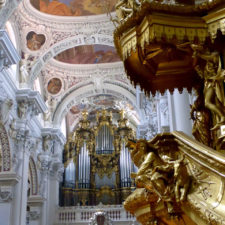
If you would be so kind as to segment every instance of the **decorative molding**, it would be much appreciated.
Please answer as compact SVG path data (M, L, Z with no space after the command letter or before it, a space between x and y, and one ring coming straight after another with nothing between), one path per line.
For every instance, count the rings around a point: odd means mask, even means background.
M7 202L11 201L13 197L13 193L12 192L11 187L0 187L0 202Z
M30 220L38 220L40 218L41 214L40 212L36 211L29 211L28 215L29 215Z
M38 194L38 181L37 170L35 162L33 158L34 157L30 157L29 164L29 169L31 180L31 195L34 196Z
M40 96L39 92L31 90L32 89L18 89L16 93L16 98L19 103L22 102L26 103L27 104L32 115L38 115L39 113L43 113L47 111L47 107L44 102L43 98Z
M20 57L10 39L8 35L5 30L0 30L0 70L4 67L8 67L19 62L20 58ZM1 14L0 17L1 19ZM10 2L9 0L8 2Z
M110 94L120 99L125 100L131 104L132 106L135 101L136 101L136 97L133 92L132 94L130 91L131 90L129 86L123 85L122 82L120 87L114 84L105 83L102 88L103 88L102 92L100 92L96 93L94 83L95 82L91 79L87 80L87 81L74 86L67 91L64 95L59 103L56 108L53 115L53 123L56 125L61 123L61 119L65 116L72 106L80 102L84 98L101 94ZM125 86L125 88L121 87L122 86Z
M113 39L112 35L105 35L97 34L89 36L87 35L82 34L78 34L78 35L72 37L66 38L61 41L56 42L56 43L49 48L45 53L41 55L37 61L34 64L30 72L30 74L29 85L32 86L35 80L46 63L51 59L60 53L70 48L72 48L78 46L89 44L87 41L90 37L94 40L91 44L101 44L111 46L113 47L114 45Z
M0 186L13 186L17 184L21 178L14 172L10 171L11 172L4 172L4 171L0 173Z
M5 24L10 17L21 1L22 0L7 0L5 5L4 6L0 11L0 28L4 27Z
M43 197L39 195L31 195L28 197L27 204L32 207L32 206L36 207L34 206L40 206L44 203L45 199L43 199Z
M6 131L5 127L1 122L0 125L0 141L2 152L2 156L3 160L2 169L4 171L10 171L11 167L11 154L9 142L8 135Z
M34 23L36 22L37 24L37 17L38 19L39 24L47 24L51 29L60 31L63 30L65 31L78 30L89 32L100 28L103 29L107 28L109 30L110 28L112 33L114 28L112 21L111 23L109 16L106 14L97 15L91 16L60 16L43 13L36 9L32 6L29 0L24 0L18 10L23 16L28 21L30 21ZM113 17L116 13L112 13Z

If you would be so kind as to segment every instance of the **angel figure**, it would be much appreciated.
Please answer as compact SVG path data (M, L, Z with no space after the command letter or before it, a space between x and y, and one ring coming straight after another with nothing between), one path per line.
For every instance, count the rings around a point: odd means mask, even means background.
M173 165L169 164L165 164L161 157L158 154L156 148L145 140L140 139L137 143L130 141L129 140L128 145L131 155L131 157L135 165L139 168L137 173L131 173L131 178L135 178L135 181L137 188L144 188L149 191L154 192L158 195L159 199L161 199L165 202L167 207L168 213L173 214L176 212L173 206L174 193L173 195L174 189L173 185L175 181L172 179L174 170Z
M203 89L205 106L207 108L218 117L218 121L217 124L210 130L214 130L218 128L219 128L220 125L225 123L225 111L224 99L223 82L225 74L224 70L222 69L221 68L221 64L219 54L218 52L213 52L206 54L201 54L197 52L193 53L202 59L206 61L205 67L202 70L199 65L195 67L196 70L198 74L204 81L204 91Z

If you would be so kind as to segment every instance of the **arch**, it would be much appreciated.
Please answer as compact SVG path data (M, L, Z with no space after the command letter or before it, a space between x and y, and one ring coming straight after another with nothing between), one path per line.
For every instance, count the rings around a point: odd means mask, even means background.
M77 35L58 42L50 47L47 52L46 52L39 57L32 68L30 74L29 85L31 88L35 80L38 76L40 72L47 62L54 57L60 53L68 49L79 46L86 45L92 45L99 44L114 47L114 43L113 38L111 35L101 34L95 34L91 35Z
M30 190L31 195L37 195L38 193L38 181L37 170L36 165L33 158L31 157L30 156L29 165L30 180L31 182L31 192Z
M2 154L2 169L3 173L5 171L10 171L11 167L11 157L9 141L7 132L6 131L5 127L1 122L0 124L0 147Z
M61 102L60 103L57 107L53 115L53 122L56 126L60 126L62 120L65 116L66 114L73 105L78 102L83 98L87 97L94 96L101 94L109 94L117 98L122 99L130 103L135 109L138 113L140 116L140 112L139 110L134 103L136 102L136 95L133 90L129 87L121 83L120 87L118 84L110 83L109 81L105 80L103 83L104 92L96 92L94 87L94 83L90 78L88 81L81 83L78 85L74 86L67 91L62 98Z
M4 5L2 9L0 9L0 16L1 20L0 21L0 29L4 27L5 23L7 22L10 17L21 1L22 0L8 0L5 5Z

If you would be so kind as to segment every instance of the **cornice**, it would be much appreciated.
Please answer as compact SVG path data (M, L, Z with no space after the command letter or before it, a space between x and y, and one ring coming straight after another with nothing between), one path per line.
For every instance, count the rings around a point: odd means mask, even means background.
M25 100L30 102L36 106L39 112L39 113L43 113L47 111L47 107L44 101L40 95L38 91L34 91L30 89L18 89L16 93L16 97L17 101Z
M54 69L57 73L62 74L66 74L70 76L81 77L86 77L90 78L95 75L114 75L123 74L125 75L124 67L122 62L107 63L95 64L71 64L60 62L56 60L52 59L49 63L45 68L48 70L52 71Z
M22 178L19 176L15 173L11 171L7 172L1 172L0 175L0 185L3 186L13 186Z
M52 128L44 127L46 128L42 128L41 133L42 131L42 136L50 135L57 139L63 146L66 141L66 138L65 137L59 128Z
M5 60L7 61L6 66L10 66L11 65L19 63L20 57L15 48L8 35L5 30L0 30L0 60L4 59Z

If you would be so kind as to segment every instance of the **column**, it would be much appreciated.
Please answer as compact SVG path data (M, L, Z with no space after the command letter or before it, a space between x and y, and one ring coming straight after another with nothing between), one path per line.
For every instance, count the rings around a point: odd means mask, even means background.
M170 125L170 131L182 131L187 134L191 136L192 136L192 122L190 118L190 106L189 95L186 89L184 89L182 93L179 93L177 89L176 89L172 96L169 92L168 95L168 99L169 113L170 119L169 117Z
M43 190L42 193L45 200L43 203L42 212L42 221L41 225L53 225L57 216L56 213L58 212L56 211L59 201L59 183L62 179L62 177L64 170L64 166L62 163L62 155L63 145L65 142L64 136L61 136L61 131L51 128L45 128L42 130L43 140L43 152L39 156L39 160L41 163L41 169Z

